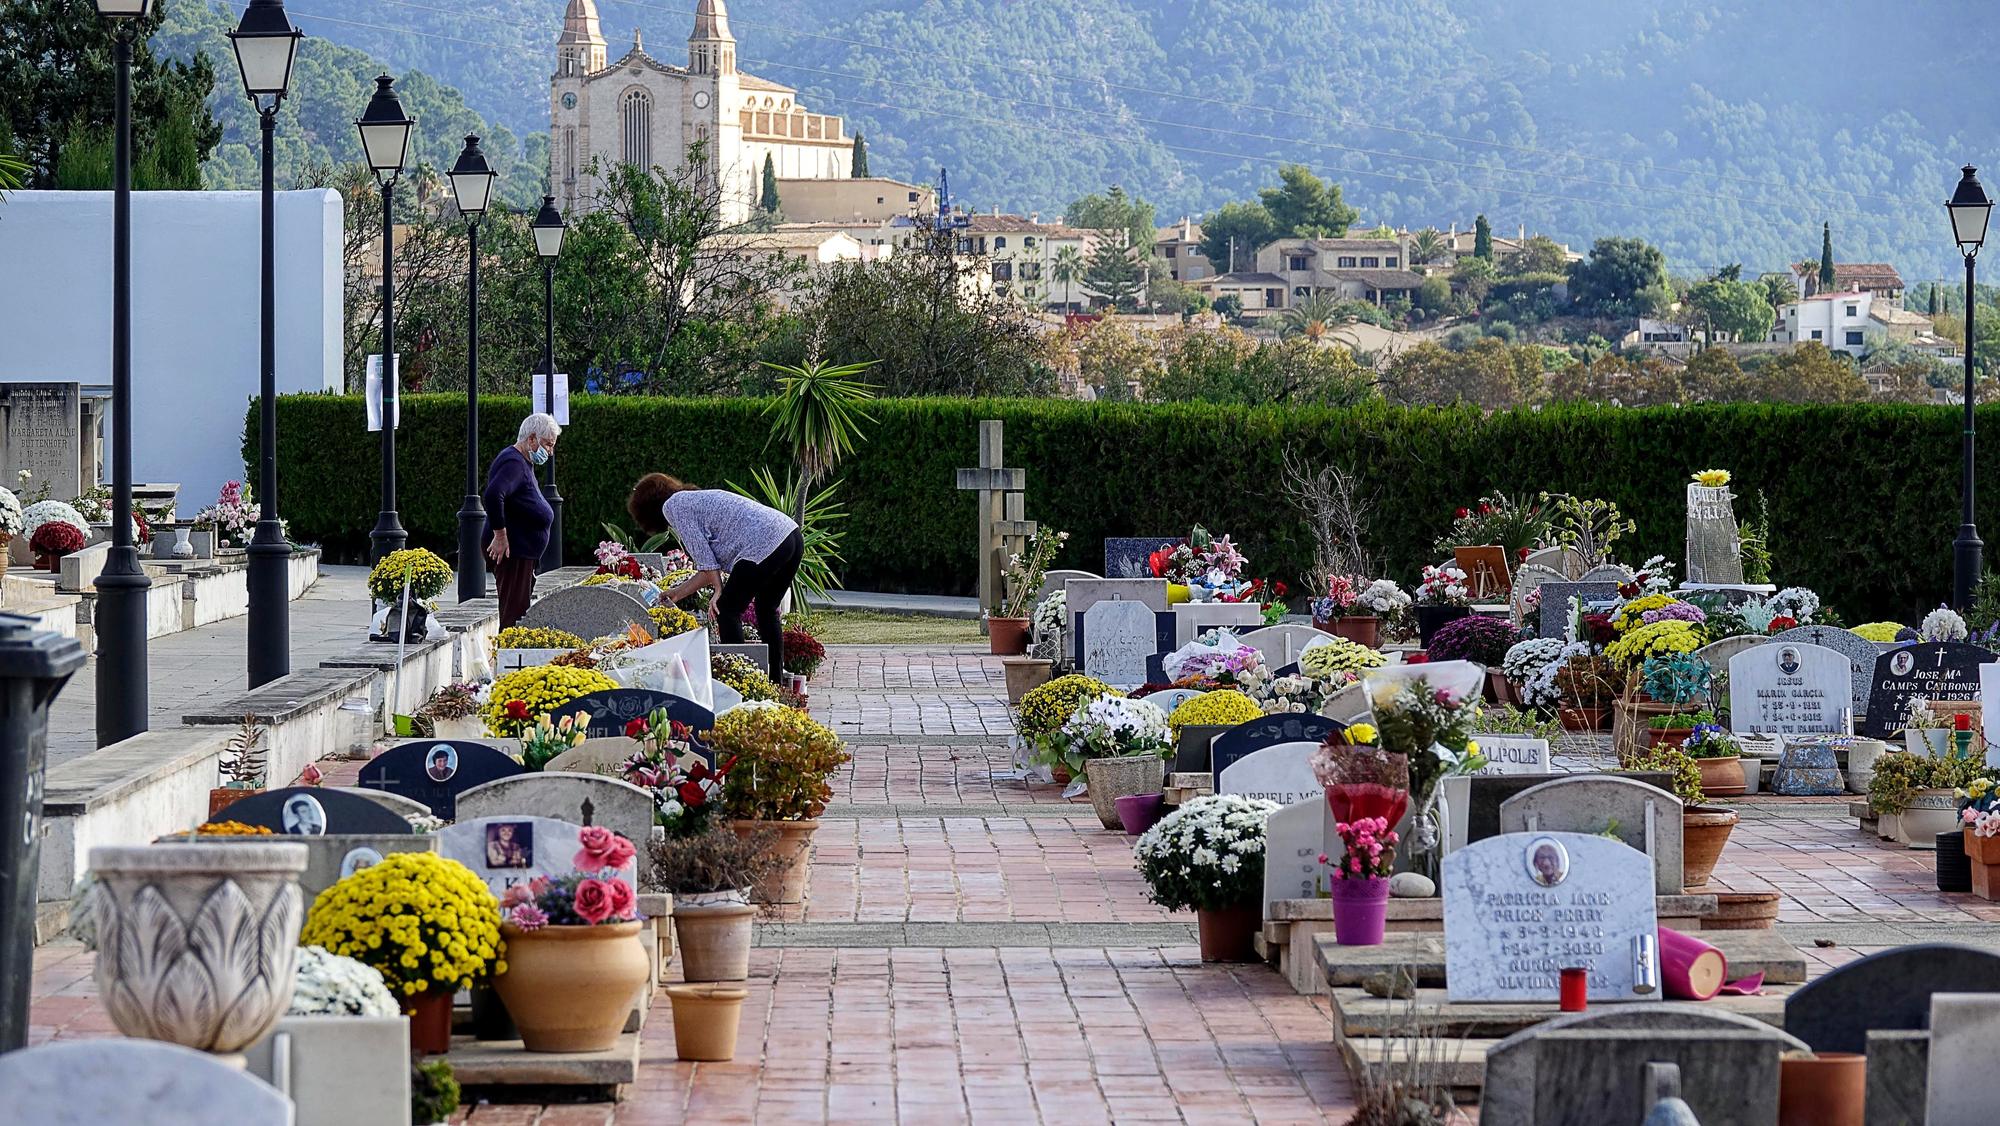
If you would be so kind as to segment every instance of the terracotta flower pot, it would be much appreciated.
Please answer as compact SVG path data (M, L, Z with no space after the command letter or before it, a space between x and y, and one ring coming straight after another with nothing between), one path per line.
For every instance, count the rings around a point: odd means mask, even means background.
M1497 705L1514 706L1518 705L1518 698L1511 680L1497 667L1489 667L1487 672L1486 693L1488 701Z
M1787 1055L1781 1058L1778 1126L1863 1126L1866 1088L1866 1056L1858 1053L1823 1052L1812 1055Z
M1053 672L1053 661L1025 656L1009 656L1002 661L1009 703L1018 705L1026 693L1050 680Z
M793 903L805 900L810 873L812 838L819 826L818 820L792 821L734 820L730 825L739 836L750 836L762 830L776 830L779 839L773 847L783 862L751 889L751 902L762 904Z
M1200 953L1204 962L1241 962L1254 960L1252 940L1261 925L1261 903L1254 901L1223 910L1197 910L1197 917Z
M1351 615L1316 624L1324 632L1373 648L1379 648L1381 618L1374 615Z
M747 980L755 908L747 904L700 907L684 907L677 901L672 915L684 979L690 982L699 983Z
M1165 763L1156 753L1088 760L1085 767L1092 806L1106 829L1117 830L1124 828L1116 804L1116 799L1129 795L1160 792L1163 788Z
M1716 895L1717 905L1714 913L1701 917L1701 927L1706 930L1732 930L1771 929L1777 919L1781 897L1776 892L1749 892L1745 893L1720 893Z
M262 792L261 788L248 788L214 787L209 791L208 816L211 820L219 813L235 802Z
M1700 770L1702 787L1705 794L1712 797L1742 795L1745 791L1747 783L1741 758L1736 756L1709 758L1697 758L1693 761Z
M527 931L503 922L508 970L493 982L520 1031L525 1049L538 1052L579 1052L608 1050L616 1043L651 965L639 938L639 920L591 926L546 926Z
M988 618L989 651L992 655L1005 656L1020 655L1026 651L1031 627L1030 618L1009 618L996 616Z
M448 1053L451 1046L454 992L449 990L435 989L401 999L401 1007L408 1020L410 1047L413 1053L425 1055L439 1055Z
M1572 732L1594 732L1604 729L1607 709L1601 706L1572 705L1566 704L1558 708L1559 718L1564 730Z
M674 984L666 987L672 1010L677 1058L686 1061L719 1062L733 1059L738 1037L742 1005L747 997L747 991L740 987L709 984Z
M1697 888L1706 885L1733 829L1740 819L1737 814L1726 808L1702 805L1686 807L1683 817L1683 859L1684 887Z

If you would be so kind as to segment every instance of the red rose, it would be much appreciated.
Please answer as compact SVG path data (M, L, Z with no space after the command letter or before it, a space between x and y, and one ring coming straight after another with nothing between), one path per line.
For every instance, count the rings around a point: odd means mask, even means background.
M1517 556L1519 561L1525 562L1531 553L1531 549L1527 547L1523 547L1517 550Z
M530 718L528 706L524 700L509 700L505 706L505 714L507 718L515 720L526 720Z
M633 719L626 724L624 730L624 735L628 738L638 739L644 736L649 730L649 726L645 718L641 717Z
M1791 617L1783 615L1773 617L1769 625L1768 632L1773 634L1794 628L1798 625L1797 621Z
M622 879L604 881L609 891L610 907L610 920L615 921L626 921L634 916L636 905L636 895L630 884Z
M684 805L691 807L700 806L705 802L706 793L698 782L687 780L679 784L676 791Z
M586 877L578 883L573 900L573 911L588 925L597 925L607 920L613 913L614 894L607 882Z
M1460 519L1466 519L1470 514L1470 510L1464 507L1459 507L1455 513L1455 518Z

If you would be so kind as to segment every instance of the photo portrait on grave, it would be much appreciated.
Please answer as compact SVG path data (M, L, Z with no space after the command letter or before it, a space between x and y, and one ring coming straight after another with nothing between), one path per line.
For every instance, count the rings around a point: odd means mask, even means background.
M527 416L519 426L516 442L504 448L491 463L482 497L487 516L486 552L497 584L501 628L511 627L525 614L532 598L535 574L548 541L554 514L537 481L534 467L548 463L562 430L551 415L538 413Z
M383 856L379 851L365 846L352 849L343 857L340 873L340 878L344 879L359 871L366 869L382 862Z
M672 529L696 567L696 574L667 592L667 597L677 603L710 586L717 592L710 611L725 644L744 643L743 615L752 606L759 637L769 646L771 670L783 668L783 626L780 605L797 578L805 544L798 524L788 515L735 492L700 488L657 471L641 477L628 497L627 510L636 525L649 535Z
M1800 666L1800 659L1798 650L1790 646L1786 646L1780 649L1778 665L1781 671L1787 676L1796 675Z
M323 808L315 798L305 794L297 794L286 801L283 809L281 822L284 833L292 835L306 835L315 836L324 835L326 828L326 816Z
M1530 842L1525 853L1528 873L1537 885L1544 887L1553 887L1562 883L1568 875L1569 861L1567 851L1561 843L1551 838L1542 837Z
M533 866L533 824L529 822L498 822L486 826L486 865L490 868L527 868Z
M452 778L458 770L458 754L455 748L441 743L430 751L426 759L426 773L432 781L443 782Z
M1908 676L1914 667L1914 657L1908 650L1896 652L1891 658L1890 667L1892 674L1898 677Z

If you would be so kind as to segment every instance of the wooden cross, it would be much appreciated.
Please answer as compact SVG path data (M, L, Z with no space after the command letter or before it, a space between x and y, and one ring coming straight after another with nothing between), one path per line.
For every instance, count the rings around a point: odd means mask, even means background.
M998 420L984 420L979 423L979 466L956 470L956 489L978 492L980 533L978 593L984 611L996 611L1005 599L1004 575L1009 555L1025 549L1026 541L1036 533L1037 523L1024 519L1025 470L1003 468L1003 423Z

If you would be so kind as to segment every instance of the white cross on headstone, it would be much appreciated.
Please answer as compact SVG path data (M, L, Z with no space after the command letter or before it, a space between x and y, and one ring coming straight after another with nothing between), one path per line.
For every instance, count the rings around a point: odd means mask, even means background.
M1009 555L1023 548L1038 526L1024 518L1025 469L1003 468L1003 423L998 420L982 420L979 424L979 466L956 470L956 489L978 492L980 537L978 590L982 609L990 613L998 609L1005 598L1003 579Z

